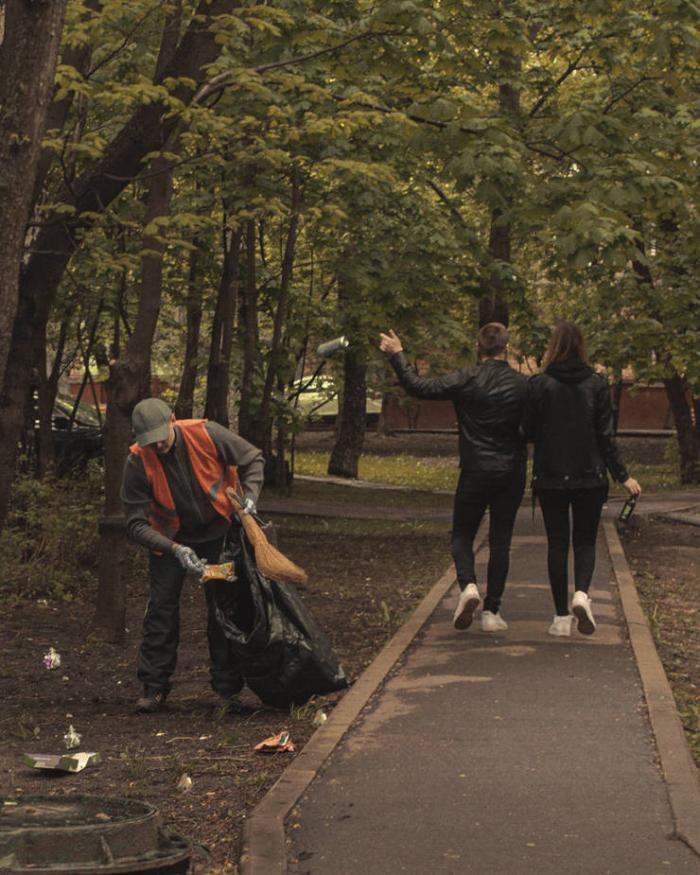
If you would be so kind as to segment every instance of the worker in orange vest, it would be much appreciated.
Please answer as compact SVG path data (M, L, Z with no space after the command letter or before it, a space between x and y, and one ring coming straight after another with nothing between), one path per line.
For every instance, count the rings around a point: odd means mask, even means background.
M254 513L265 473L262 451L218 423L202 419L177 420L168 405L159 398L148 398L138 403L133 410L132 423L135 439L124 467L121 490L128 538L150 549L150 595L143 623L143 638L139 654L137 674L144 690L136 705L137 712L155 712L163 706L171 688L170 679L175 669L179 636L179 601L185 574L200 576L207 562L217 562L231 521L232 509L224 490L230 486L242 496L245 513ZM207 604L211 686L225 704L244 686L229 642L216 619L212 583L204 586Z

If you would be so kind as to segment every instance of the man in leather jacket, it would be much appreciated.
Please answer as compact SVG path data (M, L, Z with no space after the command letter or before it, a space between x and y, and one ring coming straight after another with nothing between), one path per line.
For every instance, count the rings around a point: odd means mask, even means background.
M465 629L470 626L481 599L476 581L473 543L486 509L490 511L487 589L481 619L482 632L499 632L508 627L499 612L508 572L511 538L516 515L525 489L527 448L519 429L527 391L527 378L510 367L507 361L508 330L501 323L488 323L478 333L478 363L473 367L434 378L420 378L409 365L403 353L401 342L393 330L381 335L380 349L387 354L403 388L412 396L429 400L448 399L454 403L459 431L460 476L454 502L452 549L460 592L453 619L455 629Z

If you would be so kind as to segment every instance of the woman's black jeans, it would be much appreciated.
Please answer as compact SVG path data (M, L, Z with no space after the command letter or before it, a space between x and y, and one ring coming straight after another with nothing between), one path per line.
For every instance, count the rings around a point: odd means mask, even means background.
M557 616L568 615L568 557L571 527L569 507L573 521L571 540L573 545L575 589L588 593L595 565L597 533L603 505L607 499L608 485L601 487L574 489L540 489L538 493L548 540L548 571L551 589Z
M511 541L515 518L523 496L525 484L525 466L520 466L508 472L472 471L462 470L455 496L452 539L452 553L455 564L459 587L463 590L467 584L476 581L473 543L487 506L490 510L489 531L489 559L487 571L487 590L483 608L494 613L498 612L508 573Z

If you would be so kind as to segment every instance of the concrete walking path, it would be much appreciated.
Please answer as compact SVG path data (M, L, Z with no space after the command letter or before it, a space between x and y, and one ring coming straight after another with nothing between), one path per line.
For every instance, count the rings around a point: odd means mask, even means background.
M592 594L598 629L593 637L552 638L546 631L553 612L546 577L546 544L539 513L535 522L524 508L518 518L503 612L511 628L494 636L481 633L478 618L468 632L456 633L451 624L455 587L444 597L401 662L344 735L287 818L288 872L292 875L526 875L650 875L700 873L700 856L674 836L673 815L647 716L637 668L622 622L611 566L602 534ZM485 551L480 551L479 580L485 579Z

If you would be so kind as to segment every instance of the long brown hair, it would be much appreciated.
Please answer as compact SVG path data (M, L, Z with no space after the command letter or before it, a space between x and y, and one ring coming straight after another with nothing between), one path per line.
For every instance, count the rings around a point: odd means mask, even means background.
M579 360L586 364L590 364L588 359L585 342L582 333L575 323L565 320L558 320L554 327L543 363L543 369L554 363L575 359Z

